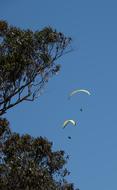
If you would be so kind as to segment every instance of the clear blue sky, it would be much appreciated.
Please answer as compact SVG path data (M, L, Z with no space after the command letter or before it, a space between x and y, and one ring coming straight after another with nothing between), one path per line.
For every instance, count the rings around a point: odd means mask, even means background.
M10 24L18 26L22 28L41 29L45 26L50 25L69 36L73 37L72 47L76 50L57 61L62 64L60 75L53 77L49 82L42 96L36 101L32 103L24 103L9 111L6 115L10 122L13 130L22 134L24 133L28 133L34 136L44 136L54 142L54 149L64 149L70 156L68 166L71 172L69 179L71 181L82 190L117 190L117 117L116 113L117 109L117 40L117 1L100 0L96 1L92 0L76 0L72 1L64 0L55 1L36 0L33 1L25 0L16 1L0 0L0 18L7 20ZM67 96L69 92L76 88L84 88L88 89L93 93L90 97L83 94L74 96L71 101L68 101ZM63 121L68 118L72 118L79 122L76 128L69 127L64 130L60 129ZM72 136L72 140L71 141L67 139L68 134ZM83 113L79 111L80 107L83 107Z

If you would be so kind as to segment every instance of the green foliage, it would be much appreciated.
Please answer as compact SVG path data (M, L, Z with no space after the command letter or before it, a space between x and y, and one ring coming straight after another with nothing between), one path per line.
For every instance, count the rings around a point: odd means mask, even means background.
M30 30L22 30L19 28L11 26L5 21L0 21L0 115L2 115L9 109L23 101L32 101L40 95L42 89L48 81L50 77L56 74L60 69L60 65L55 63L57 59L67 52L66 50L72 38L65 37L62 33L57 31L50 27L47 27L40 31L34 32ZM65 168L66 164L69 157L65 155L64 151L52 151L52 143L45 138L40 137L34 138L27 134L21 136L20 134L14 133L10 130L8 120L0 118L0 190L74 190L74 185L67 182L66 177L71 173Z
M65 37L62 33L57 31L50 27L47 27L40 31L34 32L30 30L22 30L19 28L8 25L8 23L4 21L0 21L0 115L4 114L6 110L7 110L21 102L25 100L32 101L40 95L42 89L48 81L50 77L57 73L60 69L60 65L56 65L55 61L68 51L66 50L72 38Z
M73 184L69 184L65 179L65 176L69 175L69 173L65 167L66 162L67 164L68 155L66 158L64 151L52 151L52 143L50 142L45 138L40 137L36 138L34 138L27 134L21 136L17 133L12 133L9 128L8 123L6 120L2 119L0 121L0 129L4 128L0 135L0 148L1 146L0 153L0 189L3 190L12 190L10 189L19 190L74 190L74 188Z

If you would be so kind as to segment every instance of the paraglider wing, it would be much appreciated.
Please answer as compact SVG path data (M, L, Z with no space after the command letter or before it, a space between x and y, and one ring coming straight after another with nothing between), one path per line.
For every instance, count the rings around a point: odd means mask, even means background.
M63 128L64 128L70 123L75 126L76 124L77 123L73 120L66 120L63 124Z
M88 90L82 89L79 89L75 90L70 93L70 97L75 94L81 92L83 92L89 95L91 95L91 94Z

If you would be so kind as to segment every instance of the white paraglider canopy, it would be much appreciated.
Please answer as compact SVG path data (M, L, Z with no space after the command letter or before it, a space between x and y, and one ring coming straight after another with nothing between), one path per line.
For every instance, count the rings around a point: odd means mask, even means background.
M85 93L89 95L91 95L91 94L88 90L84 89L77 89L73 91L72 91L69 96L71 97L72 96L77 93L81 92Z
M70 123L75 126L76 124L77 123L73 120L72 119L64 121L63 125L63 129L64 128Z

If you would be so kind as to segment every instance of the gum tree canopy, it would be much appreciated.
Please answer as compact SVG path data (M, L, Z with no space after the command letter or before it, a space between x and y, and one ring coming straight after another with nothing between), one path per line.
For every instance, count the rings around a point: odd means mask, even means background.
M21 102L25 100L28 101L32 101L40 95L41 90L48 81L48 79L59 71L61 65L56 65L55 61L64 54L69 51L68 49L69 43L70 45L71 38L65 37L63 33L58 32L50 27L47 27L40 31L22 30L19 28L11 26L5 21L0 21L0 115L3 115L7 110Z
M52 151L52 143L45 138L40 137L34 138L27 134L21 136L17 133L12 133L9 127L9 125L6 119L0 119L0 190L75 190L73 184L66 182L65 177L70 174L65 167L66 161L67 163L68 156L65 156L64 151Z

